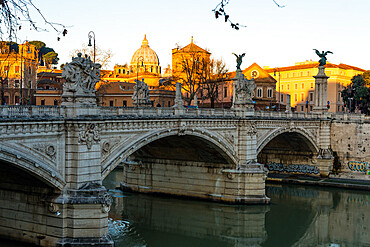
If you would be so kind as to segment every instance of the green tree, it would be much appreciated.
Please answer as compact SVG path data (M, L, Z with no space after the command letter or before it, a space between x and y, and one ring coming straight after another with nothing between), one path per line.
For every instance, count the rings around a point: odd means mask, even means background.
M41 41L30 41L29 43L35 46L38 51L38 61L39 65L42 65L49 66L52 64L57 64L59 59L58 57L58 53L55 52L53 48L47 47L45 43Z
M43 56L45 64L48 67L50 67L51 64L57 64L59 59L58 57L58 53L54 52L55 51L50 51L52 52L49 52Z
M369 115L370 113L370 71L366 71L363 75L358 75L354 76L351 80L351 84L348 85L341 93L342 98L350 112L355 112L356 109L360 110L362 114L363 113Z

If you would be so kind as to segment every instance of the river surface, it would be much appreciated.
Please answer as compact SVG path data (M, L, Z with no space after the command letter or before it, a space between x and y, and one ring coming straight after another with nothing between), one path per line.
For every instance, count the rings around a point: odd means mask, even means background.
M281 185L267 185L267 194L271 199L271 204L263 206L230 205L196 200L154 196L150 195L126 193L116 189L119 172L114 170L103 182L108 189L114 200L109 215L109 232L118 247L168 247L189 247L224 247L261 246L265 247L298 246L306 247L313 246L347 247L352 246L370 246L370 192L339 189L328 189L320 187L308 187ZM27 245L0 240L0 247L18 247Z
M210 246L214 247L229 246L237 247L242 246L305 246L329 246L333 247L364 246L370 246L370 193L366 192L341 189L328 189L320 187L307 187L283 185L267 185L267 194L271 199L271 205L263 206L230 205L204 201L128 193L115 189L117 184L115 170L104 182L114 200L110 213L110 233L118 247L137 247L142 246L159 247L174 246L178 247L187 246L193 247L200 246Z

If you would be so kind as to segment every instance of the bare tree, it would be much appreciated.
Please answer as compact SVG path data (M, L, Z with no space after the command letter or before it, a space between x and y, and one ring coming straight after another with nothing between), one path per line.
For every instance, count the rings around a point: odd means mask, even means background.
M11 40L16 40L17 31L21 29L23 24L28 23L31 29L38 31L48 31L47 27L43 28L36 24L36 21L33 19L37 16L31 16L30 10L32 9L36 11L43 21L45 25L49 27L58 33L64 36L67 34L67 26L61 24L48 21L42 13L40 9L35 6L32 0L0 0L0 38L5 38ZM60 38L58 36L58 41Z
M95 62L101 64L102 68L106 68L109 64L113 55L113 53L110 49L106 50L103 50L97 46L94 48L96 49L95 58ZM93 48L90 47L85 44L83 44L82 48L73 50L70 54L71 57L76 57L78 53L86 54L86 55L90 56L91 60L93 60L94 53Z
M214 12L215 16L216 20L217 19L221 16L223 16L225 21L225 22L229 22L232 28L239 31L240 27L246 27L245 25L241 25L238 23L232 22L230 19L230 15L226 13L225 7L229 4L230 0L221 0L212 11ZM279 8L283 8L287 5L281 5L276 2L276 0L273 0L273 1Z
M220 91L219 88L220 85L224 79L228 70L225 64L221 59L219 60L212 58L208 59L202 59L199 70L198 71L202 90L201 95L202 99L209 99L211 103L211 108L215 108L215 104L218 100Z

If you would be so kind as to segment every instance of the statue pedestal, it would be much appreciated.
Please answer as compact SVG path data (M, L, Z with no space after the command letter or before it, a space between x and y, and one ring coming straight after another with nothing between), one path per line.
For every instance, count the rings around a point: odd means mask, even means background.
M325 73L325 67L323 66L319 66L319 70L318 75L314 76L315 80L315 105L313 109L314 112L319 113L327 112L328 111L327 102L327 79L329 78Z
M61 105L65 107L65 112L66 116L71 117L73 117L85 115L98 115L99 113L97 105L95 93L94 94L90 93L83 94L75 91L69 90L64 90L63 94L62 95L62 103Z

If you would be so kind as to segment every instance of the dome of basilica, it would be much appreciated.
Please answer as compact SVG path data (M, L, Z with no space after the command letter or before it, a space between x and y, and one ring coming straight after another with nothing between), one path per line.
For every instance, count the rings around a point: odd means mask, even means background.
M157 55L155 51L149 47L148 42L148 41L145 34L141 47L137 50L135 52L132 57L131 62L131 67L134 68L138 66L140 67L141 65L145 66L146 70L146 71L155 72L150 70L153 67L158 67L159 65L159 60Z

